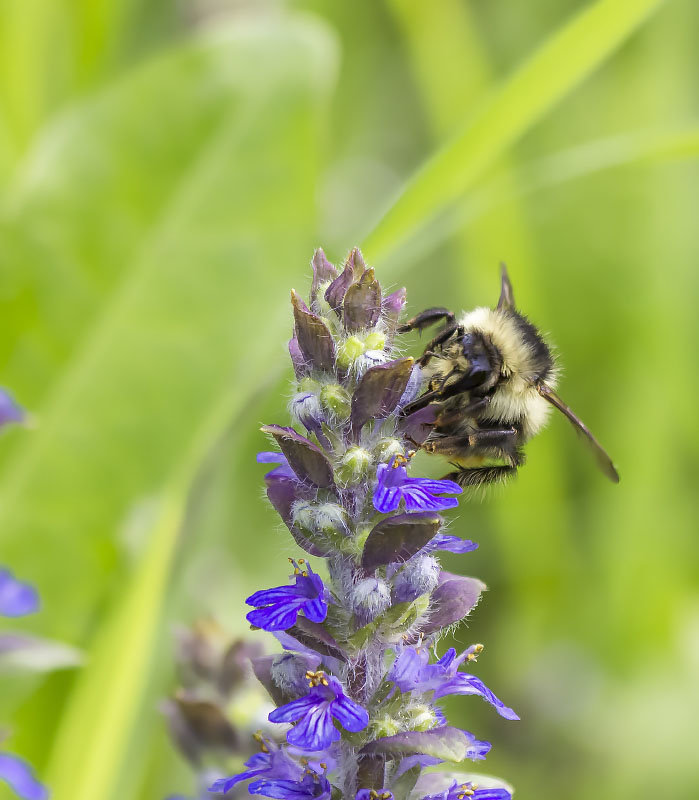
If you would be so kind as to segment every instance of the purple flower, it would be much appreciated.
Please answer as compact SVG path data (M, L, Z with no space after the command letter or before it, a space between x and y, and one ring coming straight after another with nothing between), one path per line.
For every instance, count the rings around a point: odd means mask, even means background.
M470 540L464 540L457 536L442 534L437 534L433 538L419 553L423 555L438 551L442 551L460 554L471 552L478 549L478 544Z
M518 720L518 715L510 708L504 705L484 683L474 675L458 672L458 667L465 661L474 661L482 649L482 645L474 645L457 657L455 649L451 648L435 663L429 664L429 652L427 648L404 648L389 671L388 677L402 692L415 691L422 693L432 691L435 700L450 694L479 695L494 706L497 712L506 719Z
M459 783L455 781L450 788L438 794L423 797L422 800L511 800L512 796L510 792L503 788L484 788L480 789L477 784L471 782Z
M334 759L327 753L316 753L311 759L305 752L292 748L282 747L256 733L255 737L262 747L262 752L255 754L245 762L246 770L233 776L216 780L209 788L209 792L226 793L238 783L255 778L263 779L268 783L289 783L301 785L309 771L319 777L329 766L334 766ZM262 779L250 785L249 791L254 794L262 792L253 791L253 787L261 785ZM302 794L298 797L317 797L311 794ZM281 797L296 797L292 793ZM275 797L279 795L267 795Z
M248 790L250 794L257 794L272 798L278 798L282 800L328 800L331 796L331 786L326 777L309 769L300 781L277 779L255 781L249 785Z
M418 754L402 758L394 776L396 779L418 765L421 768L437 765L443 763L443 759L436 757ZM490 746L486 741L481 744L486 744Z
M311 621L319 623L326 619L328 606L324 599L325 589L321 578L313 572L309 564L301 558L298 562L292 561L295 569L295 586L282 586L256 592L246 599L246 604L258 607L247 614L246 618L253 625L268 631L283 631L293 627L300 611Z
M273 769L272 762L273 755L280 751L274 752L261 752L255 754L244 763L248 769L236 775L216 780L208 789L211 792L222 793L226 793L238 783L268 773Z
M5 390L0 388L0 427L10 423L22 423L25 419L25 412L13 399L9 393Z
M0 753L0 779L6 782L14 792L18 796L24 800L46 800L49 795L48 791L36 778L31 767L21 759L8 753Z
M339 680L333 676L327 676L322 670L314 673L308 673L311 688L306 696L290 702L276 709L269 714L269 720L276 723L291 722L299 723L287 733L287 742L305 750L315 751L325 749L342 736L333 723L334 718L348 731L357 732L367 727L369 720L366 710L346 696Z
M15 579L9 570L0 567L0 615L8 617L17 617L26 615L37 611L39 606L39 600L37 592L31 585Z
M265 478L277 479L282 478L297 480L297 477L289 465L287 458L282 453L271 451L262 451L257 454L256 459L257 463L275 463L279 465L266 474Z
M394 796L392 792L388 791L378 791L371 789L360 789L356 795L355 800L394 800Z
M435 496L441 494L461 494L462 488L456 483L449 480L434 480L423 478L407 478L406 459L401 456L394 456L388 464L382 463L377 468L377 484L373 497L374 507L381 513L387 513L397 510L402 499L408 511L436 511L455 507L459 504L457 498L446 498Z

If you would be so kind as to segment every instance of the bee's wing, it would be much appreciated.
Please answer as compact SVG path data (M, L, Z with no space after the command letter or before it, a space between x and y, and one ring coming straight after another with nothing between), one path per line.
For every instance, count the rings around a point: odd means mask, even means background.
M610 457L588 428L548 385L542 382L537 382L536 387L541 396L564 414L576 429L584 438L592 448L599 466L606 476L615 483L619 483L619 475Z

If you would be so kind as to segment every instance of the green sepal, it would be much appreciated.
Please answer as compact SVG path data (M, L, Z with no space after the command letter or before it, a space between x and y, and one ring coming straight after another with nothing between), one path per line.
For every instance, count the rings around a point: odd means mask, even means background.
M372 637L376 635L389 642L398 641L427 609L429 605L429 594L423 594L414 601L399 603L393 606L370 623L361 628L348 638L348 647L358 650L364 648Z

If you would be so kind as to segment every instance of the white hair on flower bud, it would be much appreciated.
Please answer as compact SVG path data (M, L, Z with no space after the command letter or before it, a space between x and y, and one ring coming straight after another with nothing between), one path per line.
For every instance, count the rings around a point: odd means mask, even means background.
M309 530L313 530L314 516L313 504L305 500L298 500L293 503L291 509L291 518L294 525Z
M294 394L289 404L289 410L292 417L295 421L308 429L312 429L318 426L323 419L323 414L318 396L311 392L305 391Z
M386 363L390 360L389 354L382 350L368 350L354 360L353 368L358 378L361 377L369 368Z
M391 593L388 584L383 580L376 578L367 578L356 583L351 592L350 601L352 609L359 619L367 623L371 621L386 610L391 605Z
M271 677L274 684L283 692L293 697L299 697L307 692L306 672L308 668L307 662L303 659L290 653L282 653L274 658L271 668Z
M400 455L405 455L405 446L401 439L393 437L387 437L379 440L373 451L379 462L388 462L393 456Z
M334 503L323 503L313 507L314 522L318 530L325 531L329 529L341 532L347 531L347 511L341 506Z
M403 602L413 600L423 594L433 591L437 585L441 568L439 562L435 557L427 555L417 555L408 561L406 565L394 579L393 584L396 601Z

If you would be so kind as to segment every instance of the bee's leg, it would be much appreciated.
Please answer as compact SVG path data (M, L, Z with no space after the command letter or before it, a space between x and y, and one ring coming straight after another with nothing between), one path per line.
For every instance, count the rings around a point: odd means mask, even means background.
M416 329L420 331L424 328L443 320L447 320L447 326L453 325L455 318L454 313L443 307L434 307L425 310L406 322L406 323L398 327L397 333L406 333Z
M401 411L401 416L407 416L426 407L430 402L442 399L441 394L439 390L434 390L424 394L404 406Z
M473 416L487 408L491 400L490 394L483 397L479 397L472 401L462 408L458 408L450 411L443 411L437 415L435 423L435 430L447 429L466 417Z
M418 364L424 367L431 359L437 355L433 348L440 347L452 337L456 334L458 336L463 335L463 328L452 320L444 329L431 340L427 344L420 359L418 359Z
M454 481L464 488L471 487L476 487L496 483L503 482L515 475L518 467L509 465L497 465L473 468L463 468L459 467L456 471L443 477Z
M515 427L500 429L478 429L466 435L439 437L427 441L422 448L427 452L449 456L468 454L488 456L506 461L509 465L516 466L523 460L523 456L517 447L517 438L518 432Z

